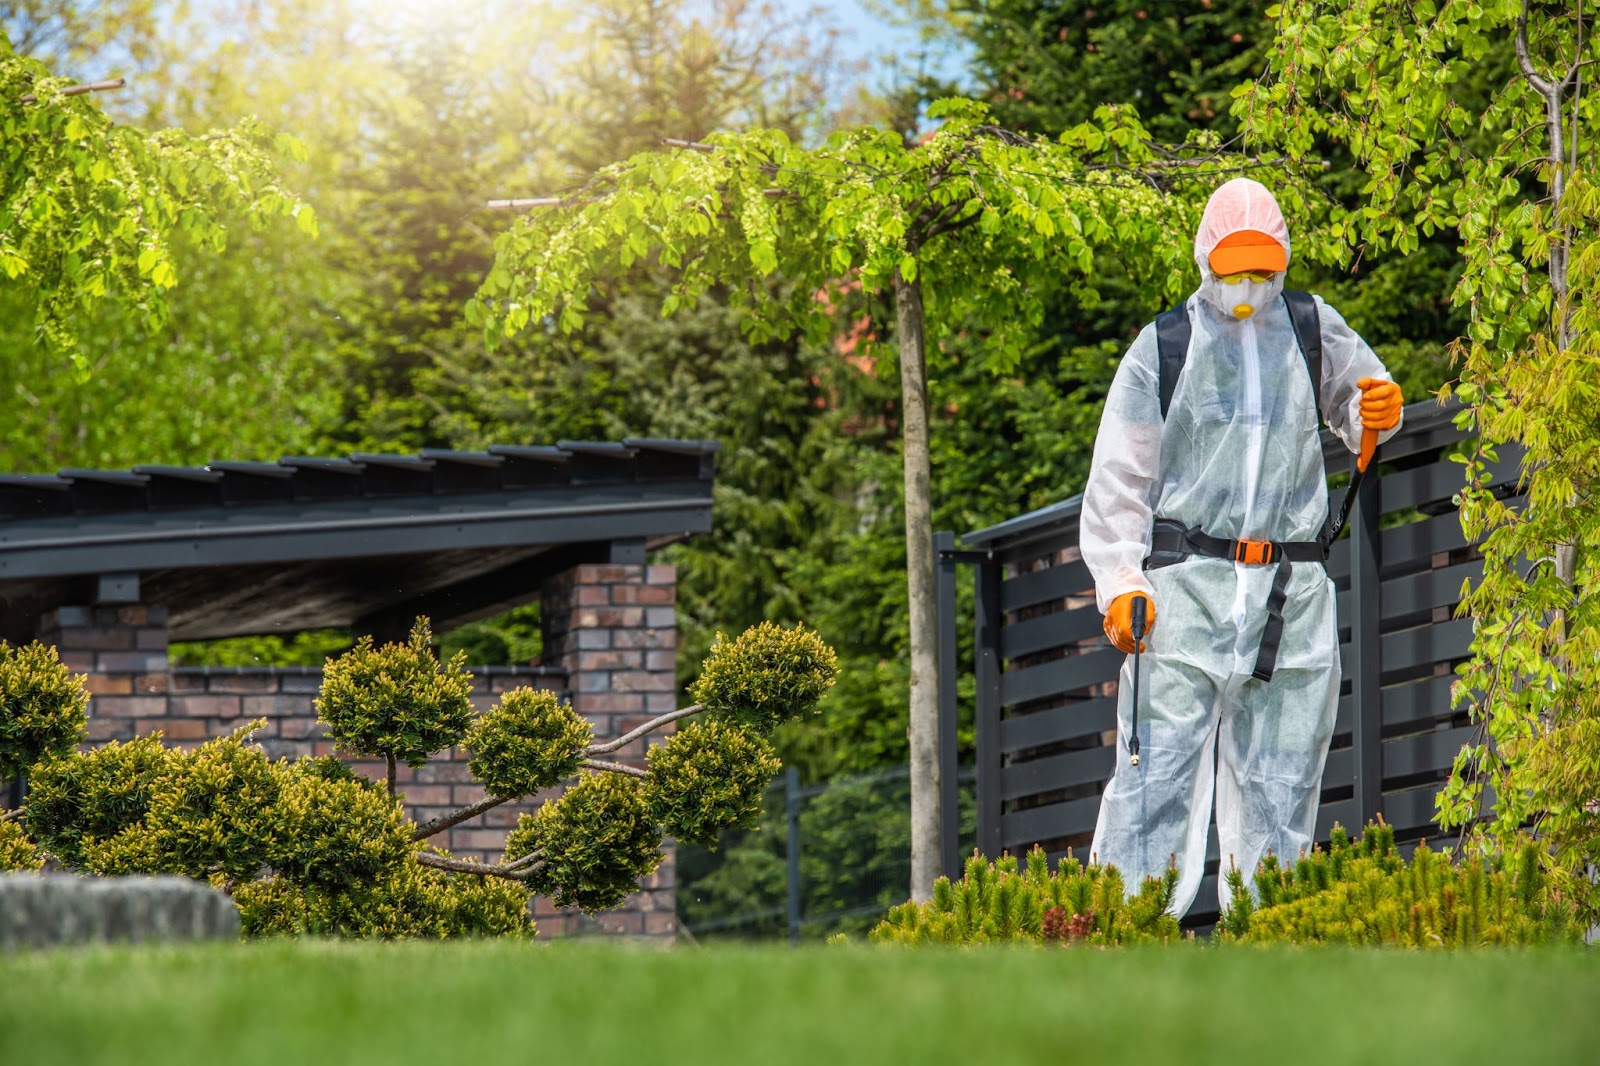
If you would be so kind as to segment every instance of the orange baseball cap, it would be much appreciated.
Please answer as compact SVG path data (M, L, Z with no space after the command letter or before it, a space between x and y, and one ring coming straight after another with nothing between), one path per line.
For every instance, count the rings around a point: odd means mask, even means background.
M1223 276L1248 271L1263 271L1280 272L1286 270L1288 258L1286 249L1276 238L1260 230L1243 229L1232 232L1222 239L1209 254L1208 261L1214 273Z

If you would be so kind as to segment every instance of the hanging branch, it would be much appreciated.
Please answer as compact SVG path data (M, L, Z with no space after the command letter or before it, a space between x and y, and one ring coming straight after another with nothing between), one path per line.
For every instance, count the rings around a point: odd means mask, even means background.
M592 745L585 751L588 756L602 755L614 752L654 730L673 721L696 714L703 710L703 705L695 704L690 706L662 715L642 725L625 735L603 744Z
M70 86L60 90L59 96L75 96L93 92L113 90L124 87L126 83L125 78L119 78ZM23 94L20 99L23 104L37 104L37 95L33 93Z
M497 806L509 801L511 797L490 796L474 804L466 806L448 814L439 816L417 827L412 837L412 841L420 841L444 831L462 822L478 816Z
M526 881L546 866L544 859L536 852L509 864L488 864L452 859L429 852L416 852L413 857L421 865L452 872L473 874L480 876L493 876L516 881Z

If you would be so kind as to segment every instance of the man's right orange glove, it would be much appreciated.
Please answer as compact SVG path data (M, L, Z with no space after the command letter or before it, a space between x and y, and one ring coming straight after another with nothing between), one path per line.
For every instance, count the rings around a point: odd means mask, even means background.
M1362 392L1360 411L1362 427L1380 432L1394 428L1400 420L1403 401L1400 387L1395 383L1382 378L1361 378L1357 383Z
M1132 606L1136 597L1146 601L1146 636L1152 630L1156 619L1156 612L1153 600L1143 592L1135 591L1122 594L1112 601L1104 619L1103 627L1107 637L1124 654L1133 654L1135 642L1132 623ZM1146 650L1141 640L1139 651Z

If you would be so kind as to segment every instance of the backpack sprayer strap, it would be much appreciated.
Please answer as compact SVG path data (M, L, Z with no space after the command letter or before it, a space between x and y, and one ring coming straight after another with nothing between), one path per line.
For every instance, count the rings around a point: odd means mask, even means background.
M1277 565L1266 606L1268 614L1252 675L1262 681L1270 681L1273 676L1284 624L1283 612L1294 563L1325 563L1326 553L1322 541L1251 541L1212 537L1196 527L1185 527L1176 521L1157 518L1152 527L1151 554L1144 559L1144 570L1157 569L1195 556L1228 560L1245 565Z

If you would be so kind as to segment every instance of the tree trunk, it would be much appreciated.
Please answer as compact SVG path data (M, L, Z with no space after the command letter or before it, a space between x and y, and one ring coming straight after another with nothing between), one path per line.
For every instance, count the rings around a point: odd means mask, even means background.
M940 788L939 780L935 604L931 509L929 433L923 300L919 282L905 280L897 270L893 280L902 391L902 427L906 540L911 655L909 725L911 816L911 862L910 897L917 901L931 900L934 880L939 876Z

